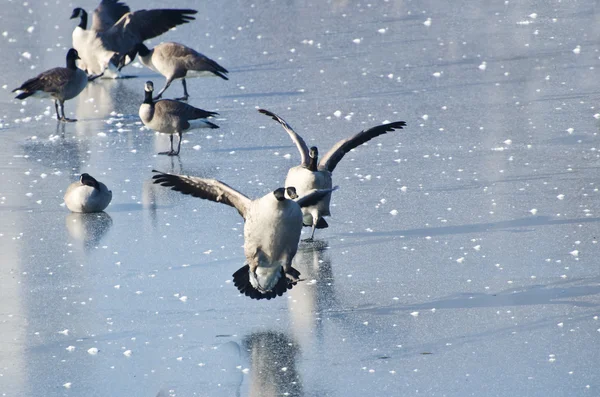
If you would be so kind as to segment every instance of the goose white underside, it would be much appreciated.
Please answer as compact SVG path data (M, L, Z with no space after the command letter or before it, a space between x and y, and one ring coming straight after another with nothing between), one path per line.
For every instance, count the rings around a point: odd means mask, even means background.
M212 128L210 124L205 120L201 119L196 119L198 120L191 120L189 121L190 125L190 128L185 131L187 131L204 128Z
M49 99L54 100L54 99L50 93L38 90L39 91L35 91L30 97L32 97L40 99Z
M117 68L112 62L108 62L108 66L104 71L104 75L100 78L107 79L117 79L123 76L120 73Z
M187 71L186 76L181 78L177 78L176 80L180 80L184 78L187 79L192 78L211 77L216 77L216 75L210 72L206 71L200 71L191 70Z
M249 279L252 286L257 289L267 291L273 289L281 277L281 264L277 263L261 263L256 270L256 276L251 272Z

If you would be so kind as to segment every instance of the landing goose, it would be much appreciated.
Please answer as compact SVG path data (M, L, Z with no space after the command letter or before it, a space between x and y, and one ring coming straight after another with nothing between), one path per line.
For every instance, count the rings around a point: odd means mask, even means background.
M87 173L83 173L80 177L79 181L70 184L67 189L64 196L64 201L68 209L74 212L80 213L101 212L108 206L112 198L112 192L108 189L104 183L98 181Z
M200 109L179 101L167 99L156 101L152 97L154 88L153 83L149 81L145 83L145 99L139 109L139 116L145 126L159 132L170 134L170 139L171 147L170 151L158 153L171 156L179 154L181 145L182 133L189 130L200 128L218 128L220 127L204 119L219 114ZM177 151L173 150L173 135L178 133L179 139Z
M285 186L295 186L300 197L316 189L330 189L332 185L332 173L338 163L349 151L378 136L397 129L403 129L406 123L401 121L380 125L360 132L352 137L339 141L318 161L318 148L313 146L309 149L304 141L292 128L288 123L274 113L260 108L259 112L269 116L281 124L299 150L301 157L301 165L290 168L285 181ZM311 237L305 241L312 241L316 228L327 228L328 224L323 217L330 216L330 203L331 195L327 195L315 205L303 208L304 226L312 226Z
M71 19L80 17L80 21L72 33L73 45L80 53L85 69L89 75L98 76L103 75L108 68L107 76L115 78L119 76L118 70L111 60L115 54L123 54L130 53L136 45L161 34L178 25L183 24L195 19L192 15L198 13L194 9L163 9L141 10L131 12L127 5L116 0L102 0L100 4L93 12L91 29L87 29L88 13L81 8L75 8L72 13Z
M23 91L15 97L22 100L31 96L42 99L50 99L54 100L57 119L64 122L72 122L77 120L65 118L64 102L73 98L83 91L87 84L88 80L85 72L76 66L76 60L79 59L78 52L72 48L67 52L66 59L66 67L58 67L43 72L37 76L26 81L19 87L12 90L12 92ZM61 114L58 109L60 103Z
M253 299L269 299L280 296L299 281L300 273L292 267L292 260L296 253L302 227L302 207L313 205L335 189L318 190L295 201L285 198L286 193L291 197L297 198L294 187L279 188L254 201L219 180L163 173L153 170L157 174L152 177L155 183L192 196L225 204L234 207L244 219L244 251L247 263L233 274L234 283L240 292Z
M225 80L229 80L226 75L228 71L213 60L184 45L173 42L165 42L156 46L151 50L142 43L138 44L135 48L142 64L155 71L163 75L166 79L165 86L160 90L155 99L159 99L174 80L181 79L184 91L184 96L176 99L181 100L187 100L189 97L186 84L186 78L210 76L217 76Z

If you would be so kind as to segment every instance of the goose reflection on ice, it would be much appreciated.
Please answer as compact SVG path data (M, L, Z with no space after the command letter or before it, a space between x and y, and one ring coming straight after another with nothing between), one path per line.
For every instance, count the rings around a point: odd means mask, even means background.
M303 390L301 380L296 367L296 361L300 351L295 341L283 333L272 331L256 332L244 338L243 345L249 355L250 363L250 377L249 396L254 397L295 396L303 396Z
M296 338L300 341L302 346L306 346L314 336L319 337L322 333L320 317L321 313L329 310L336 305L331 259L327 253L328 245L327 241L316 241L309 244L301 244L293 262L293 266L300 271L302 276L305 280L289 291L291 297L288 301L288 306L292 322L292 329Z
M109 214L103 212L98 213L71 213L66 216L65 220L65 224L69 234L76 241L81 242L85 251L87 252L97 246L102 238L103 238L113 224L112 219Z

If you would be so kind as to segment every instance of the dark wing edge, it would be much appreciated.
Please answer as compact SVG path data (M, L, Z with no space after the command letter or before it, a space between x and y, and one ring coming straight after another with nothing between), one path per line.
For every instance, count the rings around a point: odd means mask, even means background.
M315 205L325 197L330 194L334 191L340 188L336 186L330 189L324 189L316 190L296 200L297 204L302 208L303 208Z
M214 179L210 179L165 173L156 170L152 170L155 174L152 178L154 183L165 187L169 187L173 190L184 194L228 205L237 209L241 216L245 218L245 215L249 207L251 200L246 196L222 182Z
M281 268L282 273L277 283L273 289L264 293L253 287L250 281L249 269L249 265L246 264L239 269L232 275L234 284L240 293L253 299L258 300L266 299L269 300L282 295L298 283L298 277L300 276L300 272L290 266L287 273ZM291 277L286 276L289 273Z
M325 169L332 172L344 155L353 149L378 136L398 129L402 129L406 126L406 122L402 121L399 121L381 125L362 131L351 137L340 141L333 146L321 159L319 163L319 169Z
M308 166L309 154L308 148L305 142L300 135L297 134L293 129L287 122L277 115L265 109L258 109L259 112L268 116L282 125L292 140L296 145L301 156L301 165Z
M93 11L91 29L100 32L108 29L113 25L124 15L130 12L130 8L124 3L117 0L102 0L97 8Z

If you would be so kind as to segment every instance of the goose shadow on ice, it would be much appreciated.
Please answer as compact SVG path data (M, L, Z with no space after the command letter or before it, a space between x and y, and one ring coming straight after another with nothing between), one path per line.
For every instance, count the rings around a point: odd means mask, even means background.
M263 331L250 334L243 339L242 344L249 357L250 365L250 378L248 395L252 397L299 396L304 396L302 381L296 364L300 353L299 347L295 341L284 333L273 331Z

